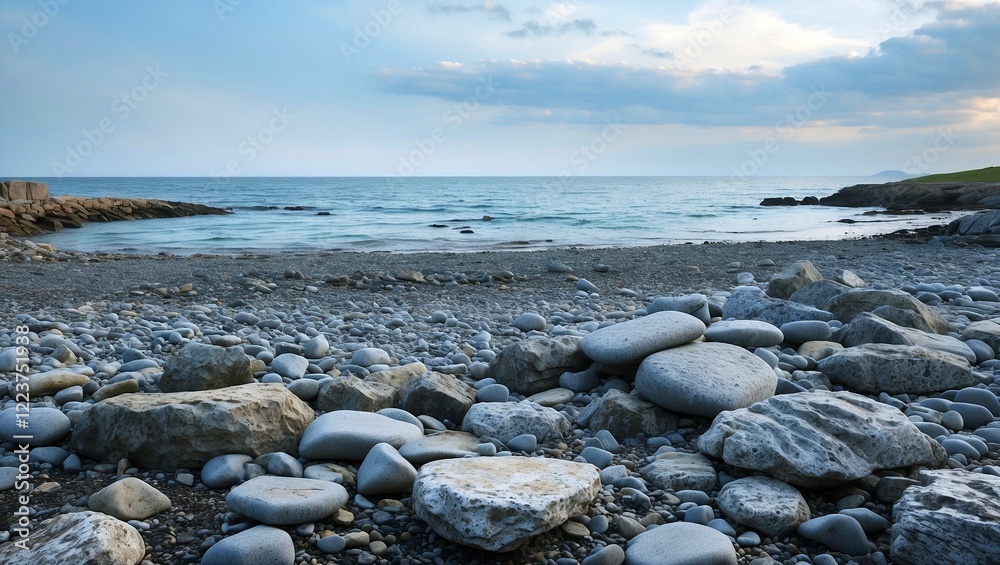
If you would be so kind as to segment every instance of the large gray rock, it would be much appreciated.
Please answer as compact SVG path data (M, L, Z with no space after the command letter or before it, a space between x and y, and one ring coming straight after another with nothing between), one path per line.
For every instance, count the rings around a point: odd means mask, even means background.
M410 493L417 473L413 465L406 459L392 445L381 443L376 445L371 449L358 469L356 478L358 492L365 496L388 494Z
M606 429L616 438L629 438L642 433L649 437L655 437L677 429L678 423L677 415L637 396L613 388L600 398L589 421L589 427L594 430Z
M255 456L276 451L295 454L299 438L314 417L314 411L280 384L251 384L206 391L155 394L138 393L121 395L98 403L82 413L74 426L71 445L74 450L97 460L116 463L122 458L147 469L173 470L179 467L198 468L218 454L244 453Z
M902 498L893 505L893 521L890 556L894 562L909 565L928 565L944 563L960 563L970 565L991 565L997 563L1000 550L1000 477L960 470L924 471L920 476L924 486L911 486L904 491Z
M528 339L505 347L490 364L490 375L511 390L526 395L538 393L558 386L559 377L565 372L578 372L588 367L591 363L580 347L580 338L569 336L563 336L555 338Z
M675 452L662 453L656 460L641 469L642 477L660 489L677 491L684 490L698 490L706 492L713 490L718 483L717 474L710 460L699 453Z
M461 430L483 437L493 437L505 443L513 438L523 434L532 434L540 441L556 434L563 434L569 431L570 423L563 414L551 408L541 406L526 400L519 403L479 403L474 405L465 416Z
M635 379L635 388L641 395L665 409L686 414L713 417L724 411L745 407L773 395L777 385L777 376L766 362L742 348L729 344L696 342L657 353L647 357L640 366Z
M662 311L628 321L601 328L585 336L579 344L586 356L595 361L610 365L627 365L636 363L653 353L688 343L697 339L705 332L705 323L689 314L673 311Z
M373 412L394 406L398 395L397 390L390 386L376 381L363 380L352 375L335 377L321 384L315 401L317 409L328 412L343 410Z
M836 485L866 476L877 470L899 468L919 465L938 466L944 463L946 455L940 444L922 433L896 408L853 393L817 391L776 396L749 407L720 414L706 433L698 439L698 447L705 454L722 459L731 465L767 473L780 480L801 487L820 487Z
M142 561L145 554L145 543L138 531L127 523L102 513L89 511L83 511L59 515L37 526L31 531L26 550L14 544L19 538L13 533L12 541L0 546L0 563L42 565L88 564L93 565L135 565Z
M422 437L422 430L413 424L370 412L339 410L322 415L310 424L301 437L299 448L302 457L313 460L344 460L363 461L372 447L380 443L387 443L397 448L412 440Z
M950 328L948 321L941 315L909 294L899 291L864 289L856 289L832 298L824 308L829 311L840 321L846 323L850 322L862 312L872 312L883 307L887 307L909 311L915 316L912 324L902 324L933 333L944 334L948 332ZM894 318L891 320L899 324L901 320Z
M802 523L810 519L811 515L808 504L800 492L792 486L769 477L748 477L727 483L720 492L717 500L720 510L733 521L765 534L773 538L781 538L794 531Z
M730 296L723 306L722 318L728 318L763 321L779 327L785 323L796 321L811 320L829 321L834 318L830 312L790 301L766 296L762 290L756 287L742 286L733 289Z
M700 524L685 522L676 522L660 526L640 534L629 541L626 551L625 565L736 565L738 561L737 555L732 543L726 535L712 528Z
M440 535L451 541L495 552L509 551L519 547L532 537L556 527L575 515L585 513L601 486L597 468L591 465L545 458L506 457L453 459L432 462L423 466L414 482L412 499L415 513Z
M837 333L837 341L849 348L861 345L876 343L919 346L962 356L972 364L976 363L976 355L968 345L952 336L936 334L901 326L868 312L862 312Z
M399 393L399 407L413 414L420 415L429 415L439 420L448 420L455 423L460 423L475 402L476 390L456 377L432 371L408 383Z
M234 346L224 348L191 341L174 356L167 360L163 374L157 384L163 393L215 389L246 384L253 382L249 360L242 347Z
M232 489L226 497L226 504L230 510L267 525L292 525L313 522L324 518L338 511L348 501L348 493L344 487L334 482L312 479L265 475L251 479Z
M980 340L988 344L995 352L1000 352L1000 324L989 320L970 323L963 331L961 336L966 340L975 339Z
M810 261L804 260L790 264L779 273L772 276L768 284L767 292L768 296L781 299L788 299L793 293L811 283L823 280L823 276Z
M856 392L875 394L882 392L893 394L907 393L922 394L966 387L976 383L968 361L964 357L917 346L878 344L867 344L844 349L818 362L817 369L822 372L834 383Z
M821 309L834 297L850 291L852 287L828 280L821 280L809 284L799 289L790 296L788 300Z

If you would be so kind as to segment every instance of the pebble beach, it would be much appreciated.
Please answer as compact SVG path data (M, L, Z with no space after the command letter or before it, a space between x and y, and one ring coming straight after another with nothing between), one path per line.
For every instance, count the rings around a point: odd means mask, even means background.
M9 238L0 243L0 373L7 384L0 414L0 563L544 563L549 564L994 563L1000 552L1000 371L1000 262L995 249L877 239L470 253L302 253L176 256L72 253Z

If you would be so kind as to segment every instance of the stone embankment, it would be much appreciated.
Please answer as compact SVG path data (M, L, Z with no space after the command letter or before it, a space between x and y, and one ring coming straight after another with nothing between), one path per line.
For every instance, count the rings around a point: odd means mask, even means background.
M84 222L107 222L111 221L227 214L225 210L197 204L149 199L123 198L89 198L69 196L49 197L47 186L42 183L19 181L5 181L0 183L0 231L15 236L32 236L64 229L82 227Z

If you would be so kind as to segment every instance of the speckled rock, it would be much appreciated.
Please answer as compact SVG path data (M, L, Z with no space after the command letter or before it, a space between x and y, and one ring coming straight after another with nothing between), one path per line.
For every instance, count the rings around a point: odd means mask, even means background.
M505 347L490 365L490 375L499 383L520 394L529 395L544 391L558 386L559 377L565 372L576 372L587 368L590 362L580 347L580 338L568 336L553 338L528 339Z
M781 538L794 531L802 523L810 519L810 512L808 504L800 492L790 485L768 477L748 477L727 483L720 492L717 500L720 510L737 524L741 524L774 538Z
M146 550L143 538L135 528L125 522L99 512L83 511L59 515L35 527L31 533L28 545L30 549L25 550L15 545L16 533L12 541L0 546L0 563L43 565L63 565L73 563L84 563L96 565L135 565L142 561Z

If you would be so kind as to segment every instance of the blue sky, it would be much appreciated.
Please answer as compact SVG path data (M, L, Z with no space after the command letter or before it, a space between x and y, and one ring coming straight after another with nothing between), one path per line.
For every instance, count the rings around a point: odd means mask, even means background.
M929 173L995 165L1000 149L1000 2L907 0L816 2L796 0L561 2L511 1L483 2L174 0L119 2L104 0L6 0L0 8L0 128L0 176L451 175L852 175L892 169Z

